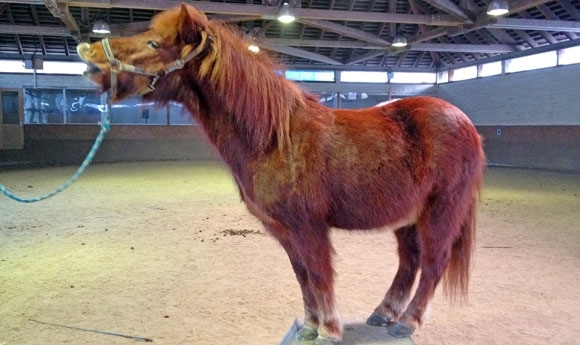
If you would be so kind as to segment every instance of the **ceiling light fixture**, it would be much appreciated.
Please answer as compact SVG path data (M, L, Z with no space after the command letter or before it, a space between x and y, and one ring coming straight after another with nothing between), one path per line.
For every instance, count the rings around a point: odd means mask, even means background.
M250 45L249 43L248 50L254 53L259 53L260 49L258 45L256 45L253 41Z
M284 1L280 9L277 20L283 23L289 23L294 22L296 18L288 2Z
M247 42L247 49L253 53L258 53L260 52L260 48L257 42L256 37L255 35L259 32L259 28L254 30L250 30L250 32L245 34L245 38Z
M98 34L109 34L111 33L109 25L103 20L101 19L99 19L95 21L95 22L92 29L92 32Z
M509 12L509 8L508 1L506 0L492 0L488 6L487 10L487 14L493 16L500 16L508 13Z
M392 46L395 47L404 47L407 45L407 41L405 37L399 34L400 35L395 36L395 37L392 42Z

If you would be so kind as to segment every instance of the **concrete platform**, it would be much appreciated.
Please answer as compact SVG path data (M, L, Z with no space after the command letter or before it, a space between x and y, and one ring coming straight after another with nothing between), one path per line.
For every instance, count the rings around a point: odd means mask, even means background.
M351 320L347 319L344 322L344 329L343 340L339 345L414 345L414 344L410 337L406 338L396 338L389 335L387 329L384 327L376 327L367 325L365 320L359 320L355 319ZM282 340L279 345L310 345L312 341L300 341L296 339L296 334L298 330L303 324L303 319L296 319Z

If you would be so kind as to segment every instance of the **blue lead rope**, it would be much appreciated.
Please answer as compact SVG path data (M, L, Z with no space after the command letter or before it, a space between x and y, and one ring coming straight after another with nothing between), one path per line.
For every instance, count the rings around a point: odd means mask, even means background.
M0 186L0 190L3 194L12 199L19 202L24 203L32 203L44 200L53 196L63 191L76 181L83 173L89 165L93 159L101 144L106 133L110 131L110 122L108 118L102 123L98 123L101 125L101 130L94 143L90 151L81 165L70 179L50 193L43 196L38 197L29 199L24 199L17 196L8 191L1 183Z

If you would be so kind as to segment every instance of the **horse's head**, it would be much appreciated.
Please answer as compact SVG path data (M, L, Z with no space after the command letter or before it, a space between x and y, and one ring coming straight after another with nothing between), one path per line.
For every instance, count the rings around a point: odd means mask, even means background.
M82 43L77 46L78 53L82 60L90 66L84 74L101 87L102 91L112 90L111 99L117 101L135 94L142 94L160 101L169 101L179 83L179 74L186 64L194 60L208 48L212 39L207 30L208 21L205 15L190 6L183 4L179 7L160 13L153 18L148 31L131 37L107 38L95 43ZM164 90L157 92L156 88Z

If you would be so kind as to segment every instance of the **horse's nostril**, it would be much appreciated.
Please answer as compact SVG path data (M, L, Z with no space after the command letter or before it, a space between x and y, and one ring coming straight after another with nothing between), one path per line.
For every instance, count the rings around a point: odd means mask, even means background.
M84 42L77 45L77 51L78 55L82 57L88 55L91 50L91 45L88 43Z

